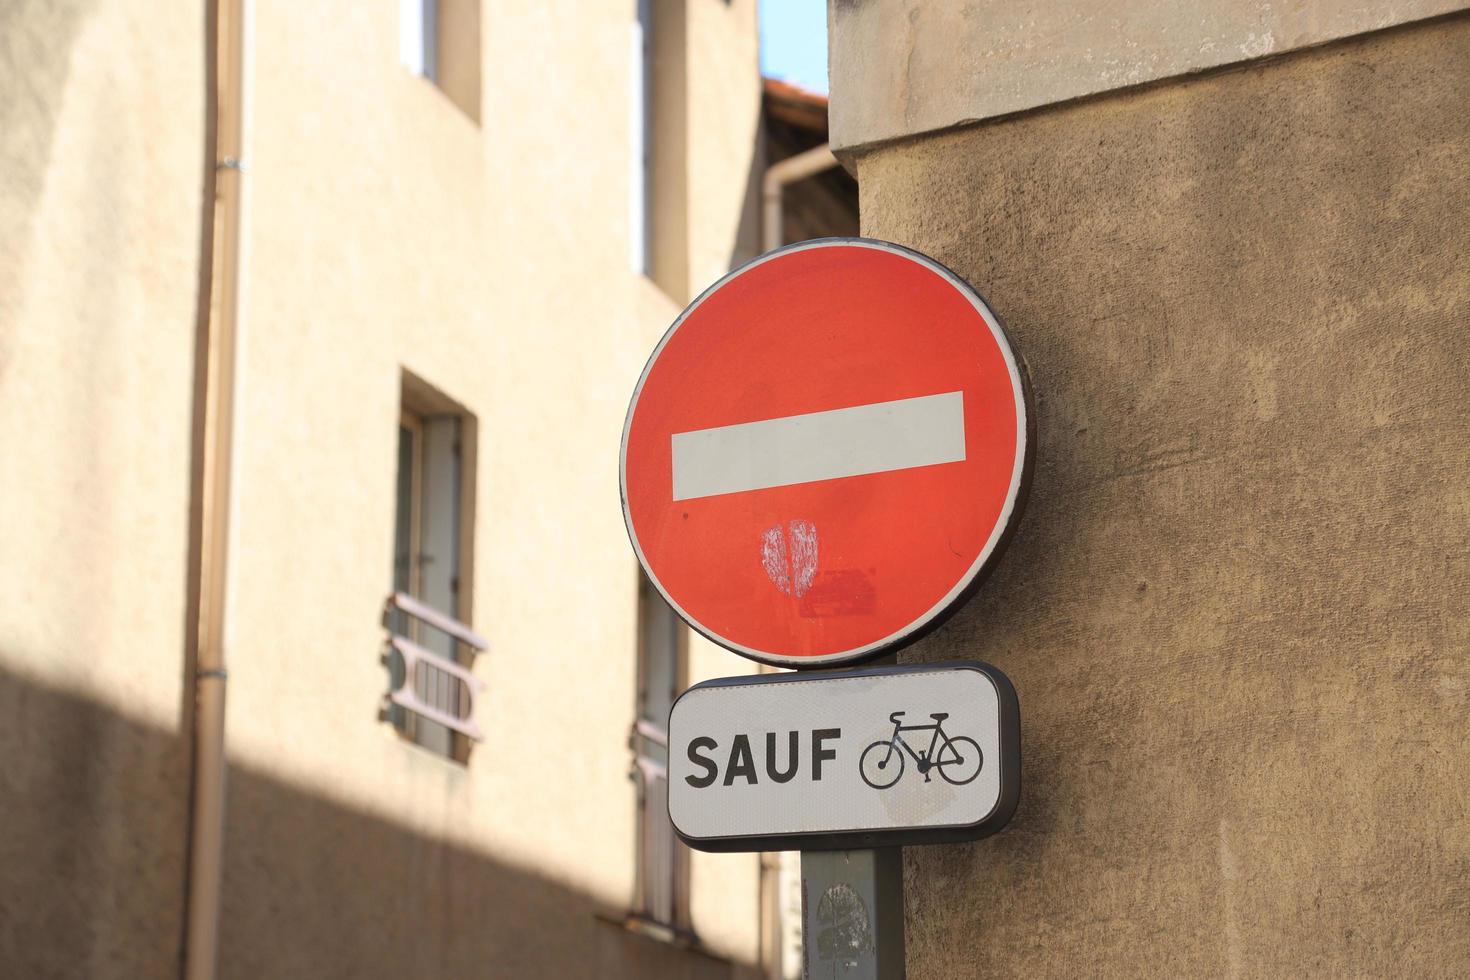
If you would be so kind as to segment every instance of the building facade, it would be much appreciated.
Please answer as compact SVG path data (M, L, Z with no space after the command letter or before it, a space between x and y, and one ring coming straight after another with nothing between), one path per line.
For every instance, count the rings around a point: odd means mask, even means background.
M642 586L616 501L617 447L629 395L654 342L692 295L759 250L759 182L766 165L754 0L486 3L469 0L220 4L72 1L4 5L0 32L0 441L8 475L0 495L0 859L0 972L8 976L170 977L199 952L191 917L200 904L200 690L223 692L226 760L215 931L221 977L755 977L779 969L780 915L771 863L753 855L694 855L675 845L660 805L660 732L670 699L685 683L751 666L687 634ZM240 156L215 154L233 99L243 126ZM213 198L237 193L238 236L225 244ZM239 331L229 351L209 344L230 303ZM203 663L211 607L219 614L221 663ZM234 9L245 13L237 75L229 58ZM217 405L232 391L234 420L221 428Z
M909 848L905 856L909 977L1459 977L1470 967L1470 800L1464 779L1470 746L1470 493L1470 19L1457 3L950 4L938 0L832 2L832 145L859 180L863 233L927 251L975 285L1005 319L1036 390L1039 446L1027 513L1004 561L968 608L901 660L988 660L1011 676L1020 696L1024 758L1021 809L1006 832L973 845Z

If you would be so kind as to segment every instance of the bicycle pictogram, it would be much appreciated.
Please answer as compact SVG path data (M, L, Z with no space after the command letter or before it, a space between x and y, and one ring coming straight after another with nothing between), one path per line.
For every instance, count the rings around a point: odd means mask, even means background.
M978 775L983 765L983 756L977 741L966 736L950 737L943 729L943 722L950 714L941 712L931 714L932 724L903 724L904 711L897 711L889 715L895 729L889 738L871 743L862 753L859 764L861 776L866 784L875 789L888 789L902 777L905 767L905 753L912 756L926 783L931 780L933 771L937 770L943 779L954 785L966 785ZM903 737L903 733L933 731L927 750L921 753L914 750Z

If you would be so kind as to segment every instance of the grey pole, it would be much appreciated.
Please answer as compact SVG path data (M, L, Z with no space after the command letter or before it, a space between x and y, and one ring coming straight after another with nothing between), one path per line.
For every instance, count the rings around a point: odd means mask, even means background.
M905 974L904 918L902 850L899 846L867 850L801 852L803 977L807 980L902 980Z

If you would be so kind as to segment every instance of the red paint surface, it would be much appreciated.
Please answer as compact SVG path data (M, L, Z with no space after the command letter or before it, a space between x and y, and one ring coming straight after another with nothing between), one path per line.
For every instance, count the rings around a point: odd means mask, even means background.
M632 530L655 579L683 611L715 636L773 657L827 656L857 650L901 632L930 613L970 570L1001 519L1016 464L1018 395L993 332L967 297L934 270L899 254L849 244L786 253L732 278L691 312L659 354L639 393L627 437L624 479ZM671 437L674 433L956 391L964 392L965 461L675 502L672 498ZM792 520L810 521L818 529L819 559L816 576L804 597L782 594L762 568L762 532Z

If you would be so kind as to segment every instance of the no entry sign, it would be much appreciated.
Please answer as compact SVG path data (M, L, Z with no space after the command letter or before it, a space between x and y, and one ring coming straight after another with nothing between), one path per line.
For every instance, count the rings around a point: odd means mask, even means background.
M733 272L694 301L663 337L639 380L625 424L619 464L624 513L632 543L650 579L687 622L719 644L755 660L783 666L829 666L864 659L915 638L964 598L1002 548L1018 517L1029 473L1031 415L1023 372L998 318L972 288L932 259L895 245L866 239L824 239L776 250Z
M677 700L669 721L669 811L676 830L691 847L716 851L847 848L970 840L996 832L1010 820L1018 803L1020 776L1019 709L1013 687L1002 673L983 663L959 663L870 668L841 672L725 678L694 686Z

